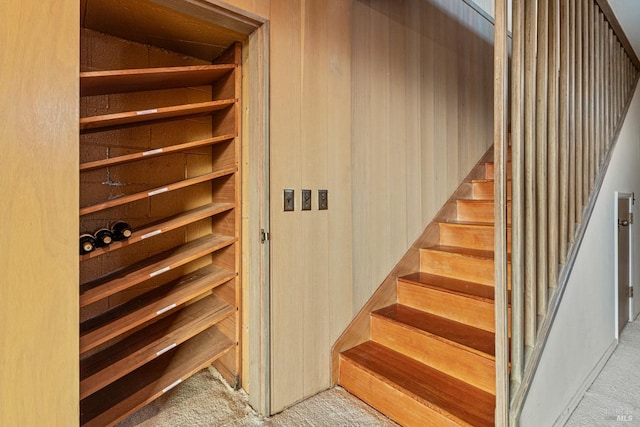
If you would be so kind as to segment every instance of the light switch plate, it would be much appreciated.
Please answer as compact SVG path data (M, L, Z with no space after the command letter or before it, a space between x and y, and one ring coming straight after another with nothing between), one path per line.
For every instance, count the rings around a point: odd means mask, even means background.
M318 190L318 209L321 210L327 210L328 208L328 190Z
M295 207L294 199L294 190L292 189L284 189L284 211L294 211Z
M311 190L307 190L303 189L302 192L302 197L301 210L305 211L306 210L311 210Z

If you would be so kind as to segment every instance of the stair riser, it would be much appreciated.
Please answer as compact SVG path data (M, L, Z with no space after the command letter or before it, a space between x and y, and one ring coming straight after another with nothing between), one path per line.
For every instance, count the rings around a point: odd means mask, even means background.
M461 280L493 286L495 281L494 264L494 259L479 258L456 253L445 252L427 249L420 249L420 263L421 271L426 273L448 277ZM510 264L509 267L508 277L510 278Z
M494 205L493 201L481 202L470 202L466 200L457 200L457 219L460 221L493 223L495 218L494 213ZM507 207L507 223L511 224L511 204L509 203Z
M485 178L488 179L494 179L495 175L495 172L494 163L489 163L485 164ZM507 175L508 179L510 179L512 175L511 163L509 162L507 165Z
M460 247L474 249L494 251L494 226L479 226L462 224L440 223L440 245ZM507 229L507 246L510 253L511 247L511 230Z
M489 356L480 354L438 338L421 330L397 323L372 314L371 321L371 336L372 340L447 374L473 385L491 394L495 394L495 363Z
M399 281L397 290L398 296L398 303L468 325L491 332L495 332L494 303L467 297L430 288Z
M493 200L495 192L494 191L494 181L483 182L472 182L472 193L474 199L489 200ZM507 188L507 197L511 198L511 184Z
M397 386L390 385L385 380L373 374L347 358L341 356L340 365L340 383L342 387L387 416L404 426L413 426L422 427L426 425L431 426L469 426L465 422L449 414L445 415L440 413L438 409L430 407L427 402L423 402Z

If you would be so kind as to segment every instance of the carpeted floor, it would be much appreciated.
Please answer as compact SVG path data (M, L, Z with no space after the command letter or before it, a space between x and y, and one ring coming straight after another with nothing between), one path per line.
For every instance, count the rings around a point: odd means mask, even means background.
M260 416L248 405L246 392L232 390L214 368L208 368L196 374L163 396L120 423L117 427L159 427L163 426L179 427L240 426L244 427L255 426L310 426L327 427L341 426L345 427L358 426L398 426L390 420L339 387L320 393L267 419Z
M339 387L318 394L267 419L258 415L247 403L247 395L241 391L233 391L215 369L209 368L198 373L160 398L122 422L118 427L146 427L273 426L316 426L320 427L385 426L397 426L393 422ZM618 346L567 422L565 427L594 426L640 426L640 320L628 324L621 336Z
M620 336L619 343L612 355L565 425L567 427L590 426L611 426L622 427L640 426L640 323L639 319L627 325Z

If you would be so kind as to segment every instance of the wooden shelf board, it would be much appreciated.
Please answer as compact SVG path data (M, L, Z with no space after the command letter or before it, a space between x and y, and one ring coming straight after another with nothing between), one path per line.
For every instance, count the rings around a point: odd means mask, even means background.
M86 254L80 256L80 261L84 261L141 241L146 239L198 221L230 210L234 208L234 203L211 203L183 213L182 213L166 219L160 222L149 225L141 229L134 231L128 239L120 241L115 241L106 247L97 248Z
M135 124L142 122L149 123L164 120L169 120L189 116L204 115L229 107L236 102L232 99L188 104L184 104L166 107L160 107L151 109L118 113L80 118L79 125L81 133L85 131L95 130Z
M171 349L224 319L235 312L235 308L227 304L216 296L210 295L186 307L181 310L150 325L112 346L88 358L81 360L80 367L81 380L80 385L80 399L83 399Z
M235 237L224 236L211 234L169 250L98 279L80 285L80 306L83 307L147 280L175 268L186 264L196 259L228 246L236 241Z
M85 321L80 324L80 355L153 319L179 309L181 305L198 296L227 282L235 277L235 273L211 264L187 275L143 294L133 300Z
M155 188L150 190L116 198L105 202L80 208L79 215L82 216L118 206L168 192L173 191L225 176L230 175L236 172L236 167L209 173L196 177L187 179L174 183L169 184L163 187Z
M99 391L82 400L80 404L80 412L81 424L87 426L111 426L158 397L223 355L234 347L235 343L225 337L223 333L214 326L196 336Z
M210 85L236 68L232 63L222 65L211 65L132 69L85 72L80 72L80 96L86 96L103 95L113 93L122 93L186 87L190 87Z
M113 166L155 157L183 151L190 149L212 145L231 140L237 136L234 133L201 140L189 142L151 150L110 158L80 164L80 172L84 172L104 167Z

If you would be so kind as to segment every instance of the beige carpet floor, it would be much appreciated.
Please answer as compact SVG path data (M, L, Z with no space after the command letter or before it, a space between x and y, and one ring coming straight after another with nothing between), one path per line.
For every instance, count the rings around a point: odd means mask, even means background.
M349 426L398 426L396 424L341 388L337 387L318 394L287 409L267 419L257 414L248 403L247 395L242 391L234 391L214 368L208 368L196 374L163 396L121 422L117 427L157 427L164 426L168 427L251 426L316 426L320 427Z

